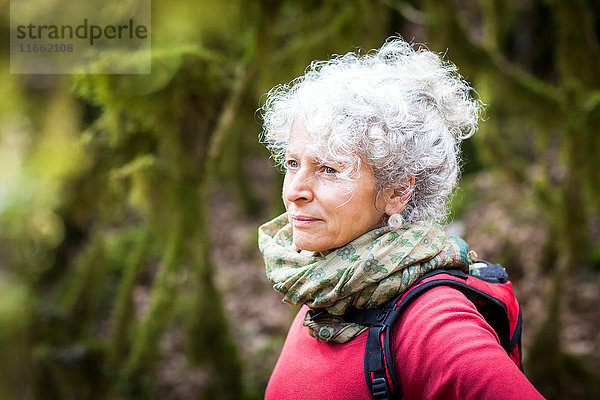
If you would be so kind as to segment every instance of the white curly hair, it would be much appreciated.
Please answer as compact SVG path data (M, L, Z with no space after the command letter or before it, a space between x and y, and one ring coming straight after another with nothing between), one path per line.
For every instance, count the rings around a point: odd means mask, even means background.
M476 130L483 103L472 96L474 90L458 73L455 65L422 46L415 48L399 37L391 37L381 48L362 55L356 52L333 56L330 60L311 63L304 75L295 79L288 84L276 86L268 93L265 104L261 109L264 123L262 138L278 164L283 166L290 134L294 126L300 126L312 136L314 144L325 161L348 166L343 172L346 179L356 177L362 160L371 167L379 190L393 188L403 192L412 191L411 199L401 212L402 219L409 224L424 220L443 222L448 218L448 201L457 183L460 171L460 141L472 135ZM414 187L407 185L412 175L415 179Z

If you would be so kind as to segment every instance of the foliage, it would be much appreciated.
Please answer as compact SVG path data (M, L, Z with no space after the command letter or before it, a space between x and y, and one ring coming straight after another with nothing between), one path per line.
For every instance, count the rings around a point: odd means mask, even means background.
M262 1L153 1L152 74L144 75L25 76L8 74L8 59L0 59L0 272L0 364L11 366L0 381L1 398L61 398L118 399L160 398L160 373L167 341L180 334L187 371L207 371L192 398L261 398L265 378L245 369L227 315L224 296L216 282L222 269L213 259L213 238L208 230L212 192L226 187L237 201L239 219L259 215L264 208L281 209L279 180L262 184L273 193L271 204L264 204L250 180L260 172L248 167L251 158L268 156L257 140L260 129L255 113L264 92L299 75L310 61L356 48L376 48L394 32L444 51L473 83L488 106L487 120L465 151L467 158L478 160L466 172L491 171L495 181L521 187L522 201L533 201L547 233L543 269L526 264L524 274L542 274L549 283L543 320L527 364L534 383L550 398L594 396L596 375L584 361L562 350L560 317L563 299L573 277L580 270L599 265L597 224L600 219L600 140L594 129L600 122L600 10L591 1L577 0L576 7L566 0L532 1L395 0ZM99 60L90 72L100 72L105 64L139 62L139 54L115 54ZM466 185L458 214L478 201L475 185ZM0 27L7 32L9 18L1 18Z

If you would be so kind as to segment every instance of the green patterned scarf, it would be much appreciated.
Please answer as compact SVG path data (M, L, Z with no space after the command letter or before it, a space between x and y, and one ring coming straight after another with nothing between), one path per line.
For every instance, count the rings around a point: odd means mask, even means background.
M439 268L460 268L468 272L469 266L466 242L455 236L447 237L439 225L427 222L396 230L389 228L381 228L370 231L325 256L316 253L295 249L292 238L292 228L285 213L259 227L259 247L265 260L267 277L272 283L274 289L283 295L283 301L294 305L305 304L311 308L325 308L327 312L314 317L311 309L306 315L304 325L308 327L311 335L325 341L344 343L365 331L368 327L343 321L340 317L349 307L364 308L377 308L382 306L428 271Z

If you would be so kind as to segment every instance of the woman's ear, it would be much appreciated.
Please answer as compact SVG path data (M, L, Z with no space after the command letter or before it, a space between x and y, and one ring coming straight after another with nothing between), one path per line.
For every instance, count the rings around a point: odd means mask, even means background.
M387 215L392 215L400 212L409 201L413 193L415 182L415 177L410 175L407 179L406 185L404 189L386 189L384 198L386 202L384 210Z

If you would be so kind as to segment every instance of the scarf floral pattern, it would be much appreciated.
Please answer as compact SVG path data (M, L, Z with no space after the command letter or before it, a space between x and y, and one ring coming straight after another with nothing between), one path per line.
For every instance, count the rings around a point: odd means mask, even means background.
M469 270L469 259L467 255L467 244L457 236L447 237L440 225L429 222L418 223L406 228L395 230L388 227L372 230L324 256L318 253L299 250L294 246L292 228L285 213L259 227L259 248L265 260L267 276L276 291L283 295L283 301L293 305L305 304L313 310L307 312L304 323L312 335L322 340L344 343L366 330L365 326L346 322L340 317L349 307L362 308L376 308L381 307L427 272L439 268L459 268L465 271ZM327 312L315 313L314 309L323 309Z

